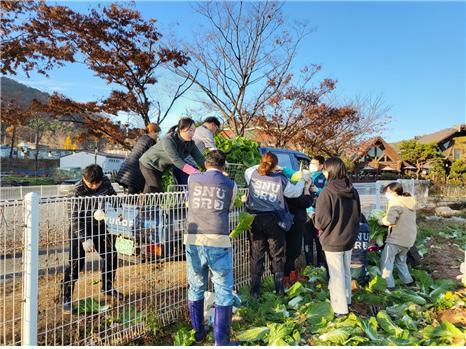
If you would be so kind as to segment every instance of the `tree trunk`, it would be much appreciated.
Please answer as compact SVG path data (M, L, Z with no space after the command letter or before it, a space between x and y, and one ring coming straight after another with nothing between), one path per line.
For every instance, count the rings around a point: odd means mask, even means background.
M10 154L9 157L10 159L13 158L13 150L15 142L16 134L16 126L14 126L13 129L11 140Z
M38 168L38 164L39 146L39 140L40 142L39 132L41 131L37 130L35 137L35 143L36 147L35 154L35 176L37 176Z

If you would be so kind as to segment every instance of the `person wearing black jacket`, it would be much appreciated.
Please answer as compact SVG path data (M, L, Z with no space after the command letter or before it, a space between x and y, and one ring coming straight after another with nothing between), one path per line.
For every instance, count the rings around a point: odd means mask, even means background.
M351 253L358 235L361 210L359 195L348 178L346 167L341 159L337 157L333 157L326 160L324 164L324 174L327 178L328 184L322 191L316 203L316 212L314 218L314 226L321 231L319 238L326 257L330 279L329 288L332 307L337 317L348 314L348 307L351 303Z
M119 298L123 296L113 288L113 283L115 276L117 265L117 256L114 237L106 231L104 220L99 217L95 214L102 204L103 200L93 199L86 199L83 197L107 196L116 194L109 179L103 173L102 168L98 165L90 165L84 169L82 180L78 182L70 196L75 197L69 209L70 219L71 220L69 232L70 244L69 263L64 272L64 278L62 282L63 310L67 313L71 312L72 308L72 295L75 283L78 279L79 273L83 268L85 264L85 254L97 250L104 262L102 264L102 290L104 294Z
M140 137L127 158L120 168L116 178L116 182L128 190L128 194L137 194L142 193L145 183L144 177L141 172L139 166L139 159L149 148L155 144L160 130L159 126L155 123L151 123L146 128L147 132L148 133Z
M294 219L293 224L289 232L286 233L286 258L284 270L284 283L285 287L288 287L290 283L298 281L297 275L295 269L296 260L299 256L301 254L303 237L304 232L307 228L306 221L307 223L307 214L306 209L310 207L313 203L313 199L309 191L307 186L305 186L305 192L297 198L286 198L290 213L294 215Z

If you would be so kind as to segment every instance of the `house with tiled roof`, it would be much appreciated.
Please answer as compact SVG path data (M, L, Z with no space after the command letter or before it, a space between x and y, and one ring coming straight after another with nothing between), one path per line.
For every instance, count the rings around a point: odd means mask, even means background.
M449 160L452 162L456 160L466 159L466 124L460 124L452 127L440 130L430 134L415 136L414 139L423 144L433 143L437 144L440 150L445 156ZM399 147L402 141L390 144L395 151L400 152Z

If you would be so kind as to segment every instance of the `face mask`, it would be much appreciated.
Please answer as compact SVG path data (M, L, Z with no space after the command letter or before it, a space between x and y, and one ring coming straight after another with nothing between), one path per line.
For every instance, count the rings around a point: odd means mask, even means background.
M328 172L324 170L325 171L322 171L326 179L328 180Z
M387 200L390 200L392 198L392 194L388 193L385 193L385 196Z
M311 163L309 166L309 170L311 173L319 171L318 170L316 165Z

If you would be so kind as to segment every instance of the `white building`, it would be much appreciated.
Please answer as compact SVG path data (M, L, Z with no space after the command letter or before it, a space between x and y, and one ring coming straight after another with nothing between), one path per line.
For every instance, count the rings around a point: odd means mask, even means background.
M68 155L60 158L60 168L63 169L78 168L83 169L88 166L92 164L97 164L102 167L104 173L108 173L117 172L120 168L126 157L120 155L104 153L102 152L80 151L73 154Z
M8 158L10 156L11 146L7 145L1 145L0 148L0 157L4 158ZM18 152L16 148L13 148L13 158L16 158Z

